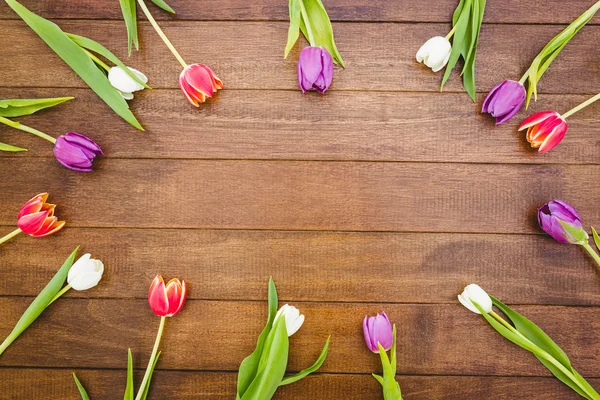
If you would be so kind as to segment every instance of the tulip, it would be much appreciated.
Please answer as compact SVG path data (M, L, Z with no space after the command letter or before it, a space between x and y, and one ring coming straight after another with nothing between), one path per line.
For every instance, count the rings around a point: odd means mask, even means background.
M464 288L463 294L458 295L458 299L462 305L471 311L477 314L482 314L475 306L472 302L476 302L486 313L492 312L492 301L490 297L481 287L476 284L470 284Z
M556 240L561 243L581 244L588 239L588 234L583 228L580 215L574 207L565 201L558 200L554 200L538 208L538 219L539 225L542 229Z
M96 156L104 154L98 144L91 139L81 134L73 132L59 136L56 140L54 151L55 156L59 163L72 170L80 172L92 172L92 163Z
M275 317L273 324L273 326L282 315L285 319L286 326L288 337L290 337L300 329L304 322L305 317L300 312L296 307L286 304L280 308Z
M527 128L527 140L533 148L539 148L539 152L542 153L549 151L561 142L566 133L568 126L564 118L559 114L553 111L543 111L535 114L526 119L519 128L519 132Z
M326 49L322 47L311 46L303 49L298 60L298 77L299 85L303 92L314 90L322 94L328 89L331 84L333 77L333 61L332 57Z
M124 99L131 100L134 98L133 92L143 90L145 87L136 81L130 76L120 67L115 67L108 69L108 79L112 86L118 90ZM144 83L148 83L148 78L141 72L131 67L127 67L138 79Z
M212 98L218 90L223 88L223 83L209 67L203 64L192 64L184 68L180 75L179 80L180 88L190 103L198 108L200 103L204 103L207 98Z
M487 113L496 118L496 124L498 125L508 121L520 110L524 103L526 98L526 92L524 86L519 82L510 80L506 80L492 89L488 94L483 102L482 113Z
M50 235L59 231L65 225L65 221L58 221L58 219L54 214L55 204L45 203L48 197L48 193L42 193L27 201L22 207L18 215L18 227L24 233L34 237L42 237Z
M69 270L67 280L68 284L74 289L80 291L86 290L96 286L101 279L104 271L104 264L99 260L91 258L91 254L87 253L78 259Z
M369 349L374 353L379 353L379 349L378 344L380 344L386 352L392 348L394 341L393 328L391 323L385 312L380 313L373 317L364 316L363 325L363 331L366 344Z
M148 294L148 301L153 312L160 317L171 317L180 312L184 305L186 298L186 290L185 281L180 281L176 278L172 279L165 285L163 278L158 274L154 279L150 287Z
M435 36L426 41L417 52L416 59L419 63L423 62L427 67L431 68L433 72L438 72L448 63L452 49L450 42L447 38L440 36Z

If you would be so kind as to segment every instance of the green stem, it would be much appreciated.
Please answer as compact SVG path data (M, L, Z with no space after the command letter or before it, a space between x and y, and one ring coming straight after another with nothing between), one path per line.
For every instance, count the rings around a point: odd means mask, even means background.
M448 40L454 35L456 28L456 26L454 26L451 31L447 34L445 38Z
M16 129L21 130L27 132L44 139L52 143L57 143L55 138L40 131L22 124L17 122L14 122L4 117L0 117L0 122Z
M316 42L314 36L309 18L308 19L308 14L304 4L303 0L299 0L301 11L302 16L306 29L308 37L308 40L311 46L316 46Z
M148 9L143 0L138 0L138 3L142 9L142 10L149 21L158 34L169 49L182 66L185 68L187 67L187 64L164 33L155 20Z
M525 82L529 76L530 72L529 68L518 82L522 85L524 85Z
M590 105L600 99L600 93L599 93L586 101L575 107L562 115L563 118L565 119L570 116L580 111L584 108Z
M94 62L99 65L107 71L111 70L110 69L110 67L95 55L89 51L85 49L83 49Z
M65 293L72 288L71 287L68 283L64 288L59 291L55 297L48 303L48 306L54 302L59 298Z
M5 242L14 237L22 232L23 231L19 228L17 228L17 229L8 234L1 238L0 239L0 244L4 243Z
M593 258L600 267L600 257L589 244L586 240L582 245L588 252Z
M162 316L161 319L159 329L157 335L152 353L150 358L148 364L144 377L135 400L141 400L142 397L154 364L154 360L155 360L162 335L165 323L166 317Z
M538 353L533 353L544 359L551 363L556 367L570 379L585 393L592 399L600 399L600 396L595 392L591 393L584 387L580 384L578 379L574 376L572 372L553 357L534 343L532 342L514 327L493 311L489 312L489 314L504 326L530 344L536 348L537 348Z

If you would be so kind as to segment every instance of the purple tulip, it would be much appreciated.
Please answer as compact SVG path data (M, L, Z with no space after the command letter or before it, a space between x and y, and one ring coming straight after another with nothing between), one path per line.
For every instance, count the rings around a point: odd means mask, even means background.
M80 172L92 172L92 162L96 156L103 155L101 148L91 139L79 133L70 132L60 136L56 140L54 151L55 156L59 163L68 168Z
M303 93L313 89L322 94L328 89L331 84L333 77L333 61L332 57L324 47L306 47L301 52L298 63L298 75L299 85Z
M556 240L561 243L581 244L588 239L588 235L583 228L580 215L575 208L565 201L557 200L553 200L538 209L538 221L541 228Z
M388 351L393 345L394 338L393 335L393 328L391 323L386 314L383 312L373 317L365 316L363 323L364 336L367 347L374 353L379 353L378 343L381 344L385 351Z
M483 113L487 113L496 118L496 124L498 125L508 121L520 110L524 103L526 98L526 92L524 86L518 82L510 80L506 80L493 88L486 97L483 104L482 111Z

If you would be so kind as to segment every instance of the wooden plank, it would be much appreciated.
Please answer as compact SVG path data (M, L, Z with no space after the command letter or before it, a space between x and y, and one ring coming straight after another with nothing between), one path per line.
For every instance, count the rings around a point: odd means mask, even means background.
M471 163L533 163L540 164L573 163L597 164L600 160L600 146L593 146L600 134L600 123L592 109L569 121L569 133L557 149L542 155L531 149L522 134L517 133L518 125L528 112L506 124L495 128L493 119L479 113L470 102L464 101L463 94L395 93L374 93L334 91L320 98L308 97L294 91L265 91L262 97L253 92L241 90L224 91L218 100L198 110L188 106L179 90L156 90L138 95L133 103L134 111L147 130L140 134L112 113L92 91L84 89L3 89L3 98L29 98L73 95L77 99L51 110L43 111L31 117L19 118L21 122L56 136L68 131L82 132L94 138L103 148L108 158L257 159L466 162ZM0 153L0 157L52 157L52 146L47 142L7 127L0 127L1 141L29 148L27 153ZM539 107L560 110L566 110L586 99L586 95L545 95Z
M255 89L256 98L262 95L257 89L281 89L298 90L296 62L300 46L296 46L288 60L282 58L288 26L282 22L202 22L188 21L163 23L166 32L188 63L202 62L210 65L223 80L226 89ZM336 69L332 90L430 91L438 93L441 77L415 61L415 54L422 43L432 36L447 33L448 24L394 24L338 23L335 27L338 46L347 64L347 70ZM43 46L39 38L21 21L0 21L0 48L5 49L0 60L1 86L27 87L85 87L82 82L50 49ZM553 25L489 25L482 30L477 60L477 89L486 92L504 79L519 79L537 53L562 27ZM539 86L540 93L578 93L595 94L595 88L600 86L600 77L594 64L580 54L593 54L600 39L600 26L589 26L573 39L546 73ZM135 53L127 62L150 77L150 85L156 88L176 88L180 67L149 25L142 23L140 33L144 51ZM100 41L122 58L126 59L125 25L118 21L62 21L61 26L67 31L84 35ZM467 105L471 100L464 94L460 80L455 74L446 87L446 91L460 91ZM190 37L210 37L211 41L200 46ZM578 77L565 86L565 78L575 73ZM308 96L319 97L314 92ZM474 114L479 107L473 106Z
M347 233L125 229L80 229L71 227L61 233L60 237L41 240L18 238L2 246L0 291L2 295L17 295L35 296L50 279L72 249L81 244L83 252L90 252L105 262L106 271L103 282L91 291L83 293L71 291L67 296L88 297L145 298L149 284L156 272L184 278L193 286L203 282L202 290L190 292L190 298L220 300L265 300L266 277L273 274L283 301L371 302L392 303L454 303L458 294L467 283L477 282L509 304L600 305L600 282L596 278L594 262L578 248L560 245L551 239L533 235L396 234L386 233ZM25 269L27 279L22 278Z
M100 160L94 174L79 174L62 167L53 159L4 159L0 160L0 180L3 184L3 206L0 210L0 225L14 226L19 207L32 196L45 191L52 193L50 201L59 204L58 215L68 221L68 226L99 227L131 227L306 230L392 231L519 233L541 233L536 221L536 209L549 200L562 197L578 208L587 225L598 225L600 214L596 201L596 186L587 184L600 176L599 166L556 166L448 164L442 167L438 164L414 163L305 162L145 160Z
M558 381L553 378L425 376L398 376L404 396L412 400L427 400L498 399L511 400L517 398L526 398L532 400L575 400L580 397ZM371 376L347 374L342 375L328 374L318 374L307 377L298 383L280 388L274 399L296 400L317 399L376 400L381 399L380 386ZM214 373L183 371L158 371L153 377L152 388L148 399L170 399L176 393L178 398L204 398L214 400L229 400L235 396L236 373ZM65 400L81 400L76 391L69 371L53 369L24 369L2 368L0 372L0 381L7 384L0 393L0 400L58 398ZM116 399L123 395L125 371L115 370L77 370L78 376L86 386L92 399ZM590 383L597 387L600 383L599 379L591 379ZM138 370L136 382L140 383L141 375Z
M366 2L361 0L326 0L324 3L332 20L345 21L397 21L444 22L449 21L458 2L454 0L441 0L432 5L406 0L374 0ZM172 16L151 6L152 12L156 19L201 20L284 20L289 19L287 3L275 0L267 0L260 2L247 2L240 0L220 0L218 5L208 0L197 0L192 2L181 0L173 0L168 2L178 13ZM590 1L574 0L567 1L551 0L533 0L526 3L502 2L487 7L484 21L488 23L570 23L591 5ZM93 0L69 1L61 1L60 5L51 0L22 0L23 4L32 10L48 18L122 19L121 12L117 4L109 7L104 4ZM5 3L0 3L0 19L12 19L16 17Z
M328 335L332 335L331 350L321 372L369 373L380 370L380 362L365 346L362 331L362 320L365 314L385 310L398 327L398 374L454 375L549 376L549 372L530 354L512 344L498 334L479 316L458 305L424 305L295 303L307 318L302 330L292 337L289 370L298 371L314 363ZM0 357L0 366L82 368L123 368L127 347L132 348L135 368L143 368L153 345L159 320L150 310L146 300L114 300L61 299L54 304ZM189 300L182 313L168 321L163 339L160 369L225 371L236 371L243 358L251 352L266 319L266 304L262 302L221 302ZM600 308L586 307L518 306L518 310L542 327L569 355L575 368L585 377L599 377L597 364L600 348ZM6 336L31 299L2 297L0 301L0 336ZM190 291L202 292L203 284L198 282Z

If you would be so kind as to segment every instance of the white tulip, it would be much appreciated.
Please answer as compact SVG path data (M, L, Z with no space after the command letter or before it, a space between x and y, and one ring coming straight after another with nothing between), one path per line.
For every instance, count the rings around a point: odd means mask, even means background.
M424 64L433 70L433 72L437 72L443 68L447 63L450 57L452 47L449 40L446 37L436 36L431 38L423 44L416 54L416 58L419 63L424 62Z
M288 336L291 336L299 330L303 323L305 318L296 307L286 304L280 308L275 317L273 325L282 314L285 318L285 320Z
M458 295L458 299L462 305L474 313L481 314L481 313L474 305L472 301L476 302L486 313L492 312L492 301L490 297L481 287L476 284L471 284L466 286L462 294Z
M108 72L108 78L112 86L116 88L126 100L130 100L134 98L133 92L143 90L144 86L138 83L132 78L120 67L112 67ZM148 79L144 74L137 70L130 67L127 68L139 79L144 83L148 83Z
M97 285L101 279L104 271L104 265L100 260L92 259L90 254L88 253L79 258L73 265L68 272L67 283L74 289L80 291L89 289Z

